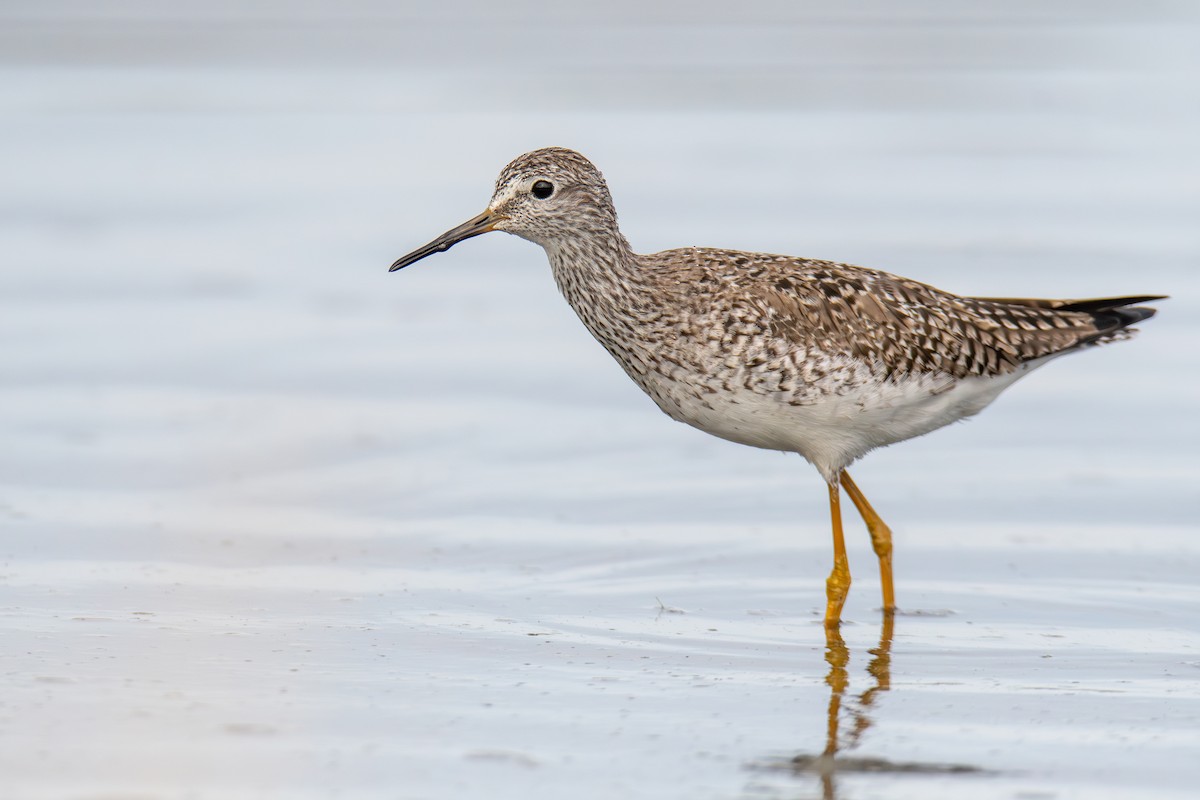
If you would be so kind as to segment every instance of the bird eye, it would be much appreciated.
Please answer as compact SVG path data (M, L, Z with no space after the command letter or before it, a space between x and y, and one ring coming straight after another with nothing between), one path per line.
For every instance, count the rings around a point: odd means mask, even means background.
M539 199L546 199L550 197L554 190L554 185L545 180L538 180L533 185L531 191L534 196Z

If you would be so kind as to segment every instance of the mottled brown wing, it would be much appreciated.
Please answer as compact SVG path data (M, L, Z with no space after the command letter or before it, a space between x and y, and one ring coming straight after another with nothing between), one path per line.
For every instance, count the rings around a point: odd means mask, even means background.
M1123 304L1155 298L1118 298L1106 301L1070 301L970 298L953 295L920 283L878 271L830 262L787 259L789 269L776 271L769 280L759 282L754 292L766 306L776 332L802 345L845 354L881 365L887 374L940 373L958 378L1009 373L1021 363L1112 337L1117 331L1153 313L1150 309L1113 309ZM781 258L770 263L781 267Z

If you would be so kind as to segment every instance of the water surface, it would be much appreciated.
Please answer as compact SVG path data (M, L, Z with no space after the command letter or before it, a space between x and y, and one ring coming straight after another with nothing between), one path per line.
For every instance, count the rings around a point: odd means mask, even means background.
M975 4L968 10L866 3L836 13L804 7L638 9L618 3L600 18L468 4L466 16L380 5L280 7L8 5L1 28L0 269L0 797L214 797L947 798L1192 797L1200 780L1200 541L1197 537L1198 159L1196 14L1183 6ZM824 488L801 459L737 447L668 421L624 377L556 294L540 251L512 237L483 237L393 276L391 260L482 209L497 170L517 153L549 143L580 148L604 169L635 248L716 245L833 258L893 270L961 293L1056 296L1171 293L1137 341L1071 356L1025 380L976 420L870 456L854 475L896 532L899 617L881 624L875 567L865 532L847 516L853 584L841 642L827 643L819 622L830 556Z

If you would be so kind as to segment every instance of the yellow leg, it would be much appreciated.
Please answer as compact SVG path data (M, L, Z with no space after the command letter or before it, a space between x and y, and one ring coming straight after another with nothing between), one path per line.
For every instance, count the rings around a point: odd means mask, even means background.
M888 616L894 612L895 606L892 566L892 539L891 530L872 507L846 471L842 471L840 480L862 517L868 529L874 549L879 561L883 599L883 610Z
M840 506L839 489L837 483L828 483L834 551L834 563L833 568L827 580L827 608L825 618L826 629L836 629L840 624L840 615L851 583L851 579L845 547Z

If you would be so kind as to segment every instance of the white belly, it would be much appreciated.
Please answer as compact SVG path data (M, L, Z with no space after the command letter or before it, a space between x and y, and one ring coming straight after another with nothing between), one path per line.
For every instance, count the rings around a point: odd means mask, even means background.
M650 393L667 414L715 436L755 447L799 453L818 468L827 480L834 481L841 470L872 449L918 436L979 412L995 399L1003 390L1041 364L1045 359L1024 365L1006 376L953 379L943 376L930 376L879 383L866 383L839 394L827 394L814 402L795 406L783 399L742 389L701 395L665 379Z

